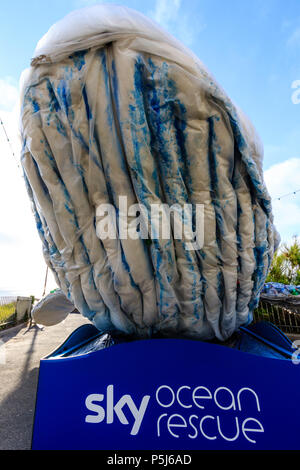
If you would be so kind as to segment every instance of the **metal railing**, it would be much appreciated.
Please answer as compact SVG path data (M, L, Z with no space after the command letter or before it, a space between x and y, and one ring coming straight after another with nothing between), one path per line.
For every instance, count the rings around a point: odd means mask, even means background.
M254 322L263 321L269 321L278 327L282 332L289 334L300 334L300 298L283 297L285 296L271 298L268 296L262 294L258 308L254 312Z
M271 298L266 295L262 295L260 301L258 308L254 312L254 322L265 321L269 321L274 324L285 333L292 334L300 334L300 298L283 297L277 297ZM29 297L11 297L0 297L0 329L16 324L29 318L32 305L32 299Z

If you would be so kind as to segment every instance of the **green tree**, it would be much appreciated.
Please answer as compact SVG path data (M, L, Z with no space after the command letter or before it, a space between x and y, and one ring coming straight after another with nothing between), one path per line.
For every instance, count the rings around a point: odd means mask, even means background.
M293 242L290 246L285 244L280 247L277 253L275 253L271 267L271 268L267 277L266 282L279 282L285 284L291 284L300 285L300 242L295 235Z
M291 279L291 283L296 283L297 279L300 279L300 242L296 239L298 238L294 237L294 241L292 245L289 247L285 244L282 252L286 262L286 267L288 274L289 279Z

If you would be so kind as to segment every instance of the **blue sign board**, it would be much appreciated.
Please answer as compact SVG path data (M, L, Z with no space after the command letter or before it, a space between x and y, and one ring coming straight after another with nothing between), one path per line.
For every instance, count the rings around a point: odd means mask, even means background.
M239 449L247 450L300 449L300 368L291 361L257 356L218 345L189 340L173 339L152 339L114 345L106 349L75 357L55 358L55 354L41 361L37 397L32 449L164 450Z

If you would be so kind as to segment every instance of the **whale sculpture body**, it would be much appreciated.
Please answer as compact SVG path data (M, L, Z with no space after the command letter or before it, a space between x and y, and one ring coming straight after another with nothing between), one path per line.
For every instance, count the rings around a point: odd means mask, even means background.
M263 148L251 123L233 103L200 61L180 43L142 15L127 8L110 5L98 5L71 14L51 28L38 45L31 67L24 80L22 100L22 166L46 260L63 292L83 315L87 317L103 332L117 332L145 338L154 334L225 340L240 326L251 322L278 240L272 217L271 201L264 183L262 170ZM100 238L97 232L97 207L108 203L120 212L120 196L125 197L129 206L139 204L148 210L155 204L178 205L200 205L204 210L203 246L190 251L184 239L176 239L172 231L170 238L142 239Z

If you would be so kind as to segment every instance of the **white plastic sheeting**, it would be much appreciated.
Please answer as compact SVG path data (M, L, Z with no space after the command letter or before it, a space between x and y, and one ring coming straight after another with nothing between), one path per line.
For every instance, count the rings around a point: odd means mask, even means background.
M57 324L63 321L67 318L68 314L72 312L75 308L73 304L69 301L61 290L57 290L49 294L41 299L33 308L31 314L32 319L38 324L46 326L52 326Z
M47 263L54 273L59 286L80 312L91 320L102 332L119 332L139 336L150 336L155 333L170 335L184 335L201 339L227 339L239 326L250 322L266 277L278 239L273 223L270 198L263 180L262 167L263 149L253 127L231 101L198 59L180 43L144 16L127 8L110 5L98 5L74 12L52 27L38 44L31 68L24 79L22 102L22 165ZM96 230L96 211L101 203L111 204L119 211L119 196L127 196L128 205L139 203L150 210L151 204L202 204L204 208L204 246L200 249L188 251L184 240L158 238L151 240L113 239L99 240Z

